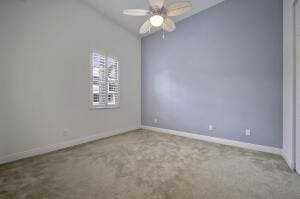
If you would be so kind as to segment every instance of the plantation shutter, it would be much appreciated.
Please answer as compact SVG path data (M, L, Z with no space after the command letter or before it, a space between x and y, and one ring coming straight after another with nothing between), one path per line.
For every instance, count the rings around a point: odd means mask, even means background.
M95 52L92 53L91 74L91 108L113 108L119 106L120 99L119 76L119 62L117 58L110 57L106 57L105 55Z
M108 57L107 60L108 79L107 80L108 84L107 101L107 105L110 106L117 106L119 103L119 63L117 59L116 58Z
M105 107L107 103L106 98L107 89L106 76L106 60L104 55L97 53L94 52L92 55L92 89L91 87L92 93L92 105L101 108L101 107Z

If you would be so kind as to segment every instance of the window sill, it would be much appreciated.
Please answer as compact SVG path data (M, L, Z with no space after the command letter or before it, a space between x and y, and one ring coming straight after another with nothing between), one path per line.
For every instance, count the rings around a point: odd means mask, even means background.
M111 106L107 107L89 107L90 110L95 110L108 109L117 109L121 107L119 106Z

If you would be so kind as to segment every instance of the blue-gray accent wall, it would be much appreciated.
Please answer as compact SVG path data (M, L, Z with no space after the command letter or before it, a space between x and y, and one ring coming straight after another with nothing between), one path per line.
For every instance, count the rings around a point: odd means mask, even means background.
M282 31L282 0L227 0L222 3L190 17L176 24L177 28L175 32L166 34L164 41L162 37L162 32L158 32L142 39L142 124L145 125L211 136L273 147L282 147L282 64L283 60ZM252 128L252 136L245 136L245 128ZM209 132L208 127L211 123L215 128L214 132Z

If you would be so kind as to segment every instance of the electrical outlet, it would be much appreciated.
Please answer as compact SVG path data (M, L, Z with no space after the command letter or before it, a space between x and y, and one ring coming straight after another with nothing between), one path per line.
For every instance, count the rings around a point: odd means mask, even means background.
M64 130L62 133L63 136L65 137L69 135L69 131L68 130Z
M155 124L158 123L158 119L156 118L154 118L154 122Z
M247 136L251 136L251 129L246 129L245 132L246 137Z
M214 131L214 129L213 125L209 125L209 131Z

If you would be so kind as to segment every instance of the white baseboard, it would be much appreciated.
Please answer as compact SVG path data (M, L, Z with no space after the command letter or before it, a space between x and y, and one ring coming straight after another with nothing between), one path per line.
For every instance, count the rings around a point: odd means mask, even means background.
M287 156L284 152L283 150L282 152L282 156L283 158L286 162L290 168L290 169L295 170L296 169L295 166L295 162Z
M30 157L47 153L55 151L74 146L81 144L86 143L97 140L125 133L129 131L138 129L140 127L133 127L129 128L123 129L102 133L98 133L87 137L81 138L76 139L65 142L43 147L34 148L26 151L10 154L6 156L2 157L0 157L0 164L2 164Z
M265 152L274 154L278 155L282 155L282 149L278 148L265 146L248 143L236 141L225 139L208 136L201 135L197 134L172 130L160 128L148 126L143 126L142 124L141 128L145 129L159 132L164 133L191 138L209 142L232 146L249 149L257 151Z

